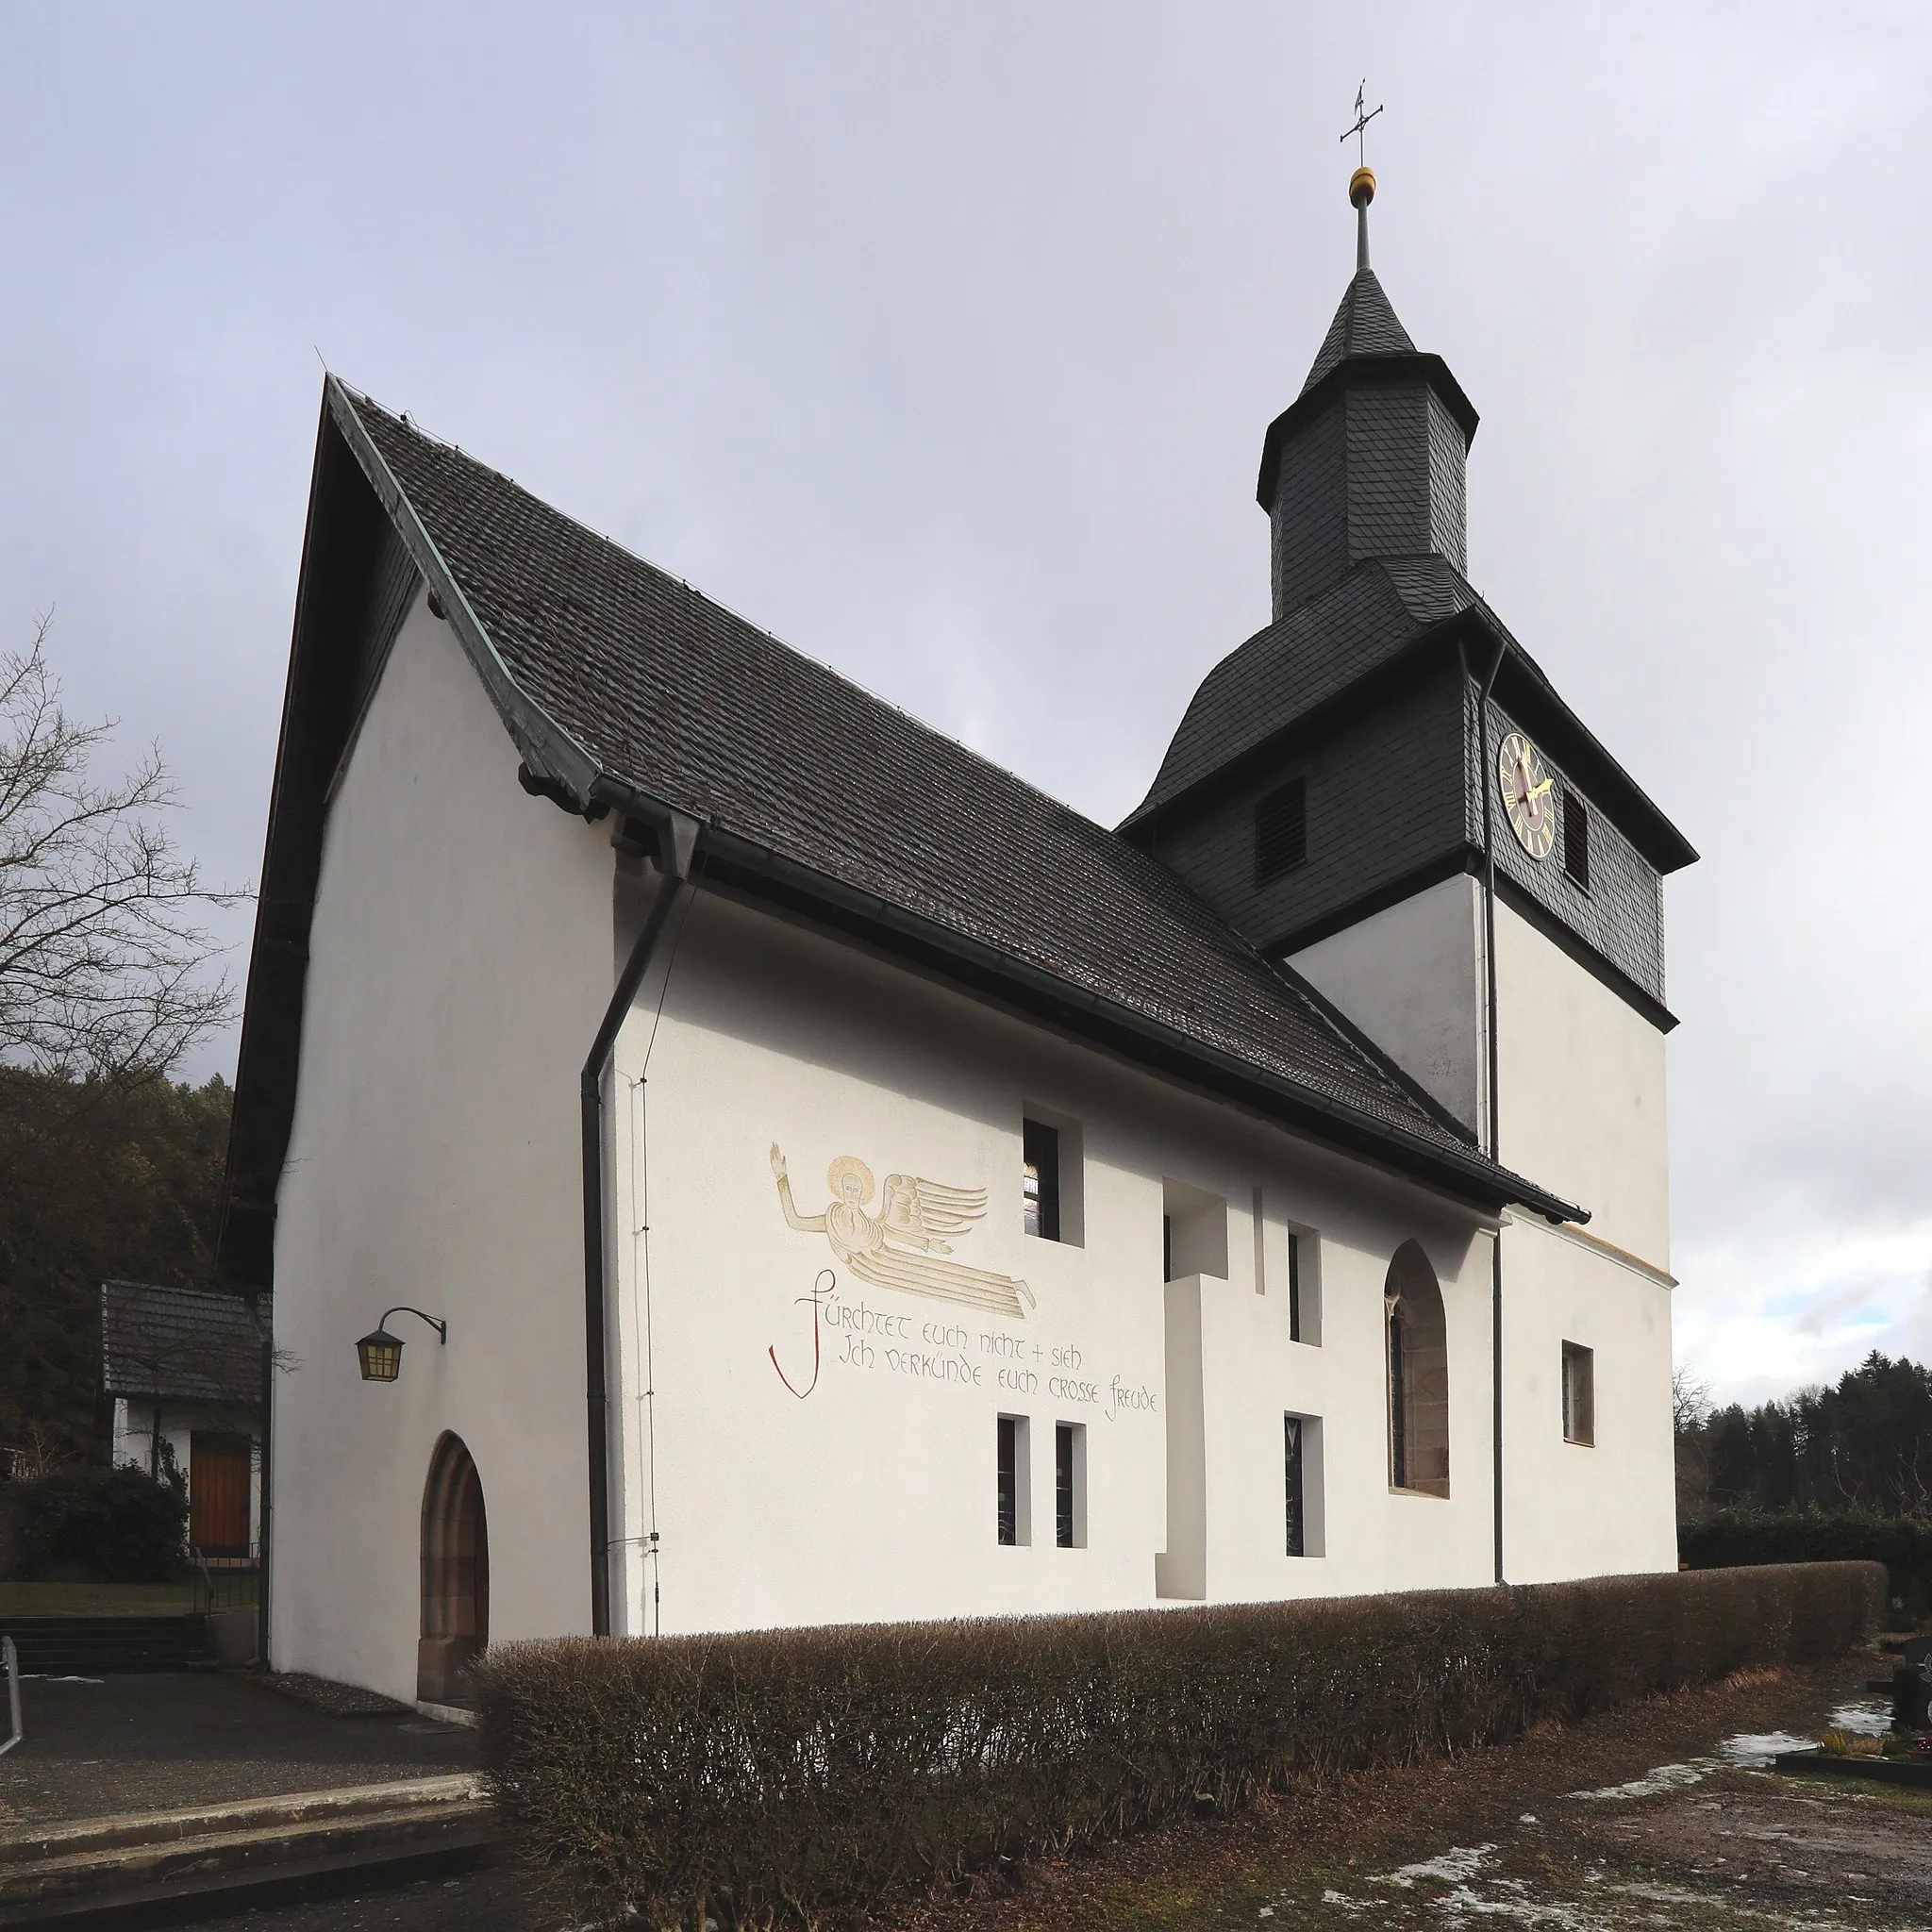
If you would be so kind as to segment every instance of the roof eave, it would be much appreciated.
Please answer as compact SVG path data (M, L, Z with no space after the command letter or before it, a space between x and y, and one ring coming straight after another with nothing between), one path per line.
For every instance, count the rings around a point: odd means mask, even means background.
M581 807L589 804L599 766L593 757L525 693L504 662L458 580L358 413L354 392L331 374L325 380L331 416L483 683L493 705L537 784L561 790Z
M1003 982L1021 993L1086 1014L1110 1037L1139 1041L1167 1060L1191 1064L1219 1089L1241 1088L1274 1118L1356 1155L1379 1155L1386 1165L1488 1212L1517 1206L1555 1222L1587 1223L1589 1212L1493 1164L1473 1148L1466 1155L1414 1135L1060 976L711 823L704 826L698 842L705 868L760 878L837 916L843 923L857 922L954 962L976 981ZM662 824L678 809L607 772L591 787L596 798L627 816Z

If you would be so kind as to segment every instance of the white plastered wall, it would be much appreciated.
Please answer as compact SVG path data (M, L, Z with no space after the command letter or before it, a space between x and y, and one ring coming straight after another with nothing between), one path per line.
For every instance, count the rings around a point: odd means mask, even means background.
M1482 891L1474 879L1458 874L1291 956L1290 963L1390 1055L1435 1099L1474 1130L1485 1118L1487 1085Z
M1171 1180L1227 1201L1230 1279L1199 1277L1206 1512L1199 1587L1209 1601L1485 1583L1491 1576L1488 1251L1472 1220L1422 1193L834 942L703 891L670 924L660 958L619 1040L613 1247L623 1535L621 1626L638 1632L1158 1604L1155 1557L1167 1549L1167 1288L1160 1279L1163 1186ZM781 1146L800 1213L823 1212L835 1157L861 1157L880 1191L892 1173L988 1191L987 1217L953 1244L958 1261L1025 1279L1038 1306L1008 1317L856 1281L824 1236L786 1225L768 1158ZM1381 1294L1390 1256L1408 1237L1421 1239L1441 1275L1452 1349L1452 1498L1391 1495L1388 1484ZM1029 1239L1021 1229L1021 1124L1028 1104L1078 1127L1084 1149L1084 1247ZM1324 1419L1326 1555L1291 1559L1285 1551L1282 1416L1291 1411ZM1002 1412L1029 1418L1032 1542L1004 1549L995 1539L995 1422ZM1055 1548L1051 1446L1057 1421L1087 1424L1087 1547ZM1287 1224L1320 1232L1323 1346L1289 1341L1285 1259ZM1273 1278L1256 1294L1251 1205L1260 1186ZM656 1572L641 1553L654 1527L662 1540Z
M1500 1154L1503 1164L1590 1211L1586 1231L1558 1235L1532 1219L1518 1220L1505 1233L1505 1572L1513 1581L1667 1569L1676 1562L1672 1464L1668 1153L1664 1034L1505 903L1496 907ZM1298 954L1293 963L1440 1100L1472 1122L1486 1104L1482 894L1478 881L1458 876ZM1592 1448L1564 1442L1561 1421L1561 1351L1565 1340L1594 1351L1597 1441Z
M1669 1269L1669 1191L1664 1034L1647 1019L1503 902L1496 907L1499 1137L1502 1163L1591 1211L1590 1232L1663 1272Z
M419 596L399 634L328 815L310 945L298 1093L276 1231L276 1342L291 1364L275 1377L274 1662L410 1698L415 1693L421 1497L432 1450L445 1428L464 1439L482 1478L491 1555L489 1627L494 1640L587 1630L589 1584L577 1073L612 987L612 858L606 827L586 825L518 787L517 754L454 637ZM406 1314L391 1324L406 1343L398 1383L361 1383L353 1343L397 1302L449 1320L448 1345Z
M250 1486L250 1541L260 1541L260 1448L258 1412L254 1408L171 1400L160 1405L159 1441L192 1488L192 1437L198 1430L249 1438L252 1446ZM131 1464L147 1471L157 1462L155 1404L151 1398L121 1396L114 1400L111 1425L111 1458L115 1465Z
M1676 1564L1674 1445L1671 1403L1671 1291L1665 1280L1540 1223L1523 1218L1505 1230L1505 1565L1510 1582L1674 1570ZM1592 1350L1594 1424L1591 1445L1565 1441L1562 1407L1562 1345L1566 1341Z

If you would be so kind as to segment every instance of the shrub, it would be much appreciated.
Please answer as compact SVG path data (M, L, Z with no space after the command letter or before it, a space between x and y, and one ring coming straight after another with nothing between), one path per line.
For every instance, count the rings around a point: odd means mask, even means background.
M645 1925L808 1924L1025 1856L1065 1853L1204 1807L1230 1808L1286 1777L1467 1749L1514 1736L1541 1716L1565 1718L1741 1669L1812 1659L1846 1648L1874 1623L1884 1576L1874 1566L1847 1564L1627 1577L1528 1587L1167 1610L617 1641L574 1640L492 1648L478 1669L486 1764L513 1837L554 1904L577 1922L640 1913Z
M166 1582L177 1574L183 1561L188 1507L184 1482L173 1472L158 1481L137 1467L71 1469L8 1486L22 1557L31 1574L56 1564L79 1564L93 1582Z
M1872 1511L1760 1511L1735 1508L1679 1524L1679 1556L1694 1570L1749 1565L1860 1560L1882 1562L1888 1569L1891 1605L1917 1622L1932 1611L1932 1524L1919 1519L1884 1516Z

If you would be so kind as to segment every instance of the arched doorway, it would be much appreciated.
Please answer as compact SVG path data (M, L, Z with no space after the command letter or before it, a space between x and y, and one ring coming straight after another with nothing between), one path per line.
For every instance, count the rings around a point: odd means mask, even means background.
M1437 1275L1424 1252L1415 1241L1408 1241L1393 1256L1384 1286L1389 1422L1390 1480L1391 1488L1444 1497L1449 1495L1449 1398L1445 1313Z
M445 1432L435 1448L425 1489L421 1521L421 1609L417 1696L427 1701L458 1706L472 1698L466 1670L488 1642L488 1540L483 1493L475 1465L460 1437Z

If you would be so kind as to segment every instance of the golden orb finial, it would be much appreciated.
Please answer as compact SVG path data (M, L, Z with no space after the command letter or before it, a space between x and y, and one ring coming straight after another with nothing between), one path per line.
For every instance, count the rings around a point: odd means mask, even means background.
M1349 187L1349 200L1357 209L1364 208L1373 201L1376 187L1376 179L1373 171L1365 165L1357 168L1351 176Z

